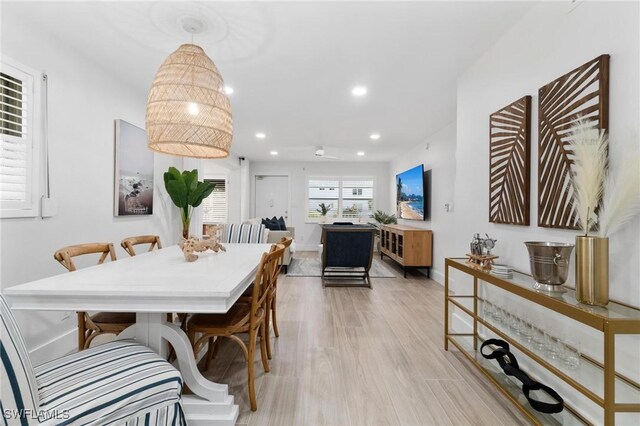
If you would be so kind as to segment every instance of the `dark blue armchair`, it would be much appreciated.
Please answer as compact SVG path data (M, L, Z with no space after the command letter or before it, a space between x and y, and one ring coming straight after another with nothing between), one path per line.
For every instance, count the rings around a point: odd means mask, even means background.
M363 286L371 288L371 280L369 274L372 262L375 233L375 227L368 225L324 225L322 233L323 252L322 257L322 276L323 286ZM362 280L362 284L348 284L346 280Z

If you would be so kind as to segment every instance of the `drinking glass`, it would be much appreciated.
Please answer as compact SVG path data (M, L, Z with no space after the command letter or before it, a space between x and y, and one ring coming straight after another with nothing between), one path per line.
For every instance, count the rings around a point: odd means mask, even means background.
M495 306L495 311L494 309L493 317L498 323L502 323L504 321L505 315L504 308L500 305L497 303Z
M533 337L533 332L532 328L533 328L532 324L521 318L519 320L519 333L527 342L531 342Z
M544 331L540 328L535 326L532 326L532 343L534 348L540 351L546 350L545 349L546 345L545 344L545 335Z
M545 350L549 357L555 360L559 359L562 349L562 345L560 339L549 332L545 332Z
M562 351L561 356L564 363L569 369L576 369L580 366L581 362L581 353L580 349L579 344L571 344L563 341L562 346Z
M508 324L510 330L516 334L519 334L519 318L513 313L509 312L508 315L508 320L507 324Z
M485 299L482 305L483 311L482 309L483 315L484 320L488 320L492 319L495 314L495 307L492 303Z

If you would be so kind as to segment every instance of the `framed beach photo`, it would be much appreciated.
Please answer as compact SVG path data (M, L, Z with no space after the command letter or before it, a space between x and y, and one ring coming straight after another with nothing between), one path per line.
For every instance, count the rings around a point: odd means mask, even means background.
M153 211L154 165L154 152L147 148L147 138L144 130L118 118L115 122L115 189L114 216L152 215Z

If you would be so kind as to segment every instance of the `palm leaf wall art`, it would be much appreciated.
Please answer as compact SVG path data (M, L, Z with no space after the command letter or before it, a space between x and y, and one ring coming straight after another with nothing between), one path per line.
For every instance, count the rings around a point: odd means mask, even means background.
M495 223L522 225L529 226L530 216L530 153L531 103L531 96L526 96L490 115L490 196L489 221Z
M569 148L572 127L581 119L591 122L596 129L608 130L609 55L601 55L539 89L538 164L538 225L542 227L573 229L579 229L575 207L572 202L574 189L570 179L572 171L573 153Z

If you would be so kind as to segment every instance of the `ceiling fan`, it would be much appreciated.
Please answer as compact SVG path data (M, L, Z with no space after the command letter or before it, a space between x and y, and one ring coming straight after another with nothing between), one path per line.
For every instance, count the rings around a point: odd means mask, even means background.
M315 152L315 156L320 158L332 160L341 160L341 158L337 158L339 157L325 155L325 151L323 147L321 145Z

